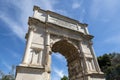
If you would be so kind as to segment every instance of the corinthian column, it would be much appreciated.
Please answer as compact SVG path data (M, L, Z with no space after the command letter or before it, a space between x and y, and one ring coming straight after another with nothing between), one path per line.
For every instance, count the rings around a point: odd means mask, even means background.
M22 64L27 64L28 62L28 61L30 50L31 45L32 41L33 35L35 28L31 26L29 28L28 34L27 43L24 55L22 62Z

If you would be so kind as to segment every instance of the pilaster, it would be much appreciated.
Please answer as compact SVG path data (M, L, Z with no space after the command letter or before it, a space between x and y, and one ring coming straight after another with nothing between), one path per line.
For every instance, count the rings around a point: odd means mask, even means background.
M45 39L46 44L45 42L46 48L46 56L45 59L46 57L45 62L45 70L50 73L51 71L51 56L50 43L50 36L49 32L46 31L46 41Z
M90 41L89 44L92 56L93 56L93 60L95 65L95 67L97 71L97 72L101 73L101 71L96 57L95 54L94 50L92 45L94 44Z
M86 58L83 51L82 44L82 40L79 41L79 46L82 58L83 62L84 71L84 75L86 73L88 73L87 63L86 62Z

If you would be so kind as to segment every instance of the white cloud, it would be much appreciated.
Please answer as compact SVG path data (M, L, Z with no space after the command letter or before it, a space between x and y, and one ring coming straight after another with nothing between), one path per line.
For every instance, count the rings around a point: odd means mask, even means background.
M74 9L80 8L80 3L76 2L73 2L72 7Z
M5 13L4 11L0 11L0 15L1 13L0 17L3 21L9 25L8 27L10 28L12 32L16 34L16 36L18 36L21 40L25 40L24 39L25 34L27 31L28 26L27 28L28 17L31 16L32 16L33 12L32 9L33 11L33 6L36 5L43 8L44 9L54 10L53 7L53 5L57 2L55 0L51 1L47 0L35 0L37 1L31 0L26 0L22 1L24 0L17 2L19 1L13 0L11 1L7 0L6 3L6 5L13 4L11 5L15 5L13 6L19 8L17 9L16 10L17 13L19 10L20 14L19 16L18 14L19 20L14 21L14 20L10 18L13 17L14 19L14 13L13 16L10 16L9 13ZM8 7L10 6L6 6L6 8Z
M53 76L51 80L59 80L61 79L57 76L54 76L54 78Z
M36 1L40 4L39 5L45 9L52 10L53 11L54 10L53 5L57 2L53 0L52 1L46 0L44 0L38 1L40 0Z
M102 15L102 17L106 17L104 18L109 17L114 16L114 15L118 9L119 8L117 8L119 4L119 0L92 0L91 3L90 10L90 14L93 19L97 19L100 15L104 13L104 15Z
M63 62L67 61L66 60L64 56L59 53L53 53L52 56Z
M6 62L3 60L2 59L2 63L7 69L11 70L11 66Z
M57 8L56 12L65 16L69 16L69 15L66 10L58 9Z
M61 78L65 75L63 72L63 70L60 70L56 68L54 68L54 72Z
M57 57L59 59L63 59L63 56L59 53L53 53L52 55L53 57Z
M52 53L52 57L54 57L54 60L52 66L52 80L60 80L65 74L67 77L67 73L66 69L68 68L64 67L64 68L59 67L59 65L62 65L60 64L54 65L54 61L55 63L56 61L57 60L63 63L63 66L66 65L66 60L63 55L62 55L59 53Z
M82 8L80 12L80 20L79 18L80 22L83 22L84 23L85 18L86 20L86 12L85 8Z
M95 18L99 15L100 9L99 7L102 7L97 5L102 4L100 2L102 1L98 0L92 0L90 8L90 13L93 18Z
M1 14L0 17L5 23L9 25L8 27L21 39L23 40L25 35L25 31L26 32L24 28L17 24L17 21L16 23L11 19L3 14Z
M16 52L15 51L8 48L5 48L6 51L9 51L10 55L15 58L18 59L20 59L21 56Z
M105 39L104 43L105 41L105 43L114 44L120 44L120 35L116 35L112 36L108 37L110 38Z
M64 71L64 70L59 69L54 66L53 69L53 73L55 74L52 74L52 80L61 80L61 79L64 75L68 76L67 75Z

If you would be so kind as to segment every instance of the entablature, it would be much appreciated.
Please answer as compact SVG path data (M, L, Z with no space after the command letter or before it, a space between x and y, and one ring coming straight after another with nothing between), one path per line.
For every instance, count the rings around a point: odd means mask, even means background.
M72 32L68 32L72 34L73 33L77 35L74 35L74 38L77 40L79 40L81 37L88 40L90 40L94 37L91 35L87 34L77 31L70 29L62 27L61 27L58 25L50 23L40 21L40 20L33 17L29 17L29 21L28 22L29 26L38 25L42 24L41 23L45 25L46 28L50 34L54 34L61 35L62 36L63 34L64 33L61 34L59 33L60 31L61 33L60 29L61 30L64 31L66 30L67 31L68 30ZM60 30L59 29L59 32L58 33L58 29L58 27ZM57 28L55 30L53 28ZM68 36L67 34L66 36ZM55 26L56 27L54 27L54 26ZM53 29L50 29L51 28ZM51 32L51 30L52 30L52 31ZM67 32L65 32L65 33L66 33ZM65 37L65 34L64 35ZM71 35L70 34L70 36L71 36ZM75 38L75 36L76 36L76 37ZM63 30L63 29L64 29L64 30Z
M41 21L41 22L54 24L59 26L65 28L80 32L85 34L89 34L86 29L86 27L89 25L82 23L81 23L78 21L65 16L59 14L48 10L43 10L36 6L35 5L33 11L34 9L34 13L33 18L35 18Z

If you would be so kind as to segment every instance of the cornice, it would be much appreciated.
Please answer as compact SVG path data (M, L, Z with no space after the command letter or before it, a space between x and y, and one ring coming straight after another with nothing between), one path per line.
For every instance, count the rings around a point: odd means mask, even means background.
M34 6L33 9L33 11L38 10L40 10L40 7L36 6Z
M29 17L28 22L28 24L29 26L35 24L44 23L45 25L45 22L43 22L38 19L31 17Z
M41 11L45 12L48 16L49 15L60 18L65 19L69 22L70 20L71 23L83 25L85 27L89 26L87 25L89 24L79 22L78 20L73 19L69 17L67 17L63 15L59 14L49 10L44 10L37 6L34 6L33 11L38 10L38 12Z

